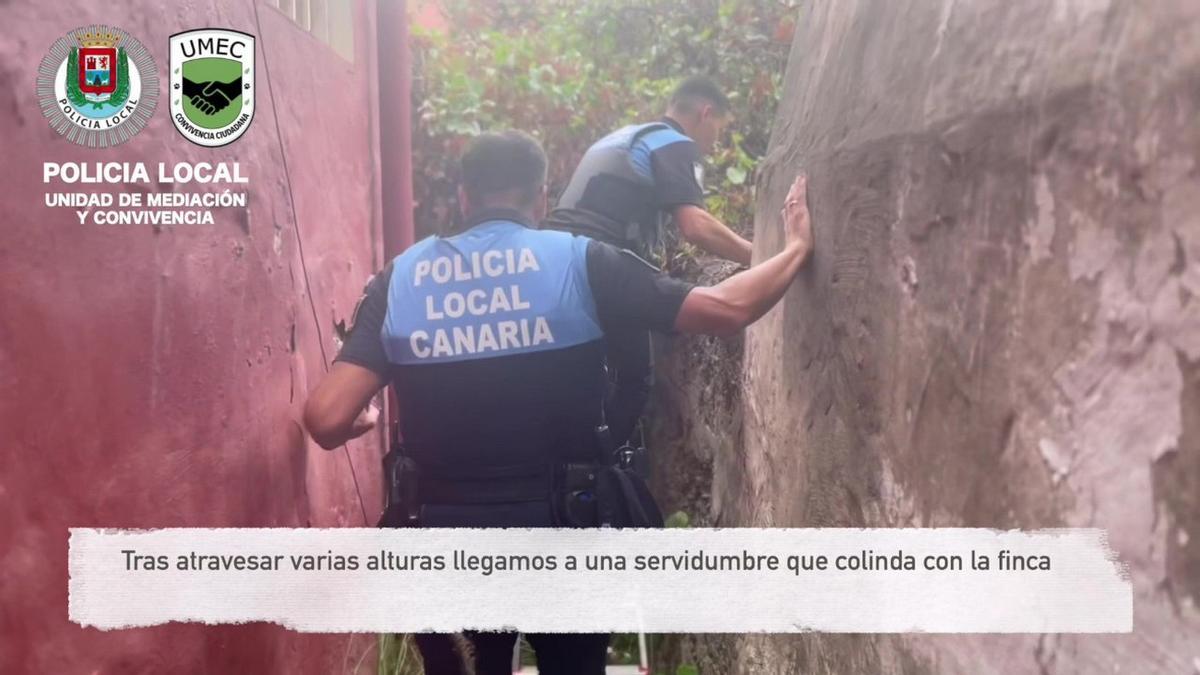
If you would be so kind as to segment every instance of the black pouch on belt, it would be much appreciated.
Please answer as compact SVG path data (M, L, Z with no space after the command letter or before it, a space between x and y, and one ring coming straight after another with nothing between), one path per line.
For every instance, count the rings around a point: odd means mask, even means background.
M602 424L595 429L596 438L601 464L594 465L594 496L597 527L618 527L661 528L665 525L661 511L652 495L644 478L636 473L632 462L615 448L607 425Z
M385 509L376 527L387 528L412 527L417 526L417 513L416 502L418 470L416 463L404 454L402 447L394 442L383 460L386 502Z
M597 501L598 519L601 526L649 528L664 528L664 519L659 508L643 478L632 471L618 466L605 466L598 469L595 492Z
M563 527L595 527L599 525L598 507L595 489L599 467L591 463L577 464L569 463L560 467L556 482L556 525Z

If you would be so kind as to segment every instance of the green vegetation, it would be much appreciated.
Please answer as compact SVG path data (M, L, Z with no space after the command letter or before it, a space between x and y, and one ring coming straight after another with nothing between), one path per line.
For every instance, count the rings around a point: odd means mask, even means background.
M580 156L592 142L623 124L658 118L674 85L685 76L700 73L715 78L730 94L736 119L726 140L717 150L706 173L710 210L736 229L749 230L752 217L754 170L766 148L798 8L795 0L540 0L498 0L487 4L463 0L416 3L415 13L428 24L431 4L448 29L424 28L420 18L414 22L414 184L419 234L437 232L457 218L455 161L469 137L486 130L520 128L538 136L549 154L552 200L565 185Z

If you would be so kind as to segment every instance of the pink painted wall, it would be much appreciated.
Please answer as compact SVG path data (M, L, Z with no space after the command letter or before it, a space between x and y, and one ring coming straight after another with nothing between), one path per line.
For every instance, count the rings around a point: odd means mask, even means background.
M346 60L267 4L244 0L103 3L11 1L0 4L0 122L5 133L0 174L0 573L0 673L352 672L375 636L305 636L268 625L224 626L179 625L108 633L78 627L67 620L67 528L201 526L343 527L373 524L381 508L378 435L326 453L306 439L298 424L301 404L336 352L334 322L348 320L366 278L382 262L374 2L354 1L354 60ZM148 47L156 61L163 92L151 124L132 140L107 151L82 148L58 136L42 117L33 91L38 63L52 42L69 30L95 21L122 27ZM42 161L240 162L251 182L248 209L217 209L213 226L81 226L71 211L43 206ZM188 143L170 123L166 91L169 34L202 27L226 27L258 36L258 112L245 136L228 146L211 150ZM369 652L359 672L375 670Z

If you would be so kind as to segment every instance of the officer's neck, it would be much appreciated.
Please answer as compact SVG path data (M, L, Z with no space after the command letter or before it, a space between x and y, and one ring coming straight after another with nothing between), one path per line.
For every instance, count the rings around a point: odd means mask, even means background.
M532 228L536 219L532 208L527 206L523 207L509 202L498 200L494 202L485 203L471 209L467 215L462 226L455 229L451 234L456 234L467 230L486 222L500 220L514 222Z
M671 111L669 111L661 117L661 121L673 127L677 131L691 138L691 135L683 123L679 120L677 116L673 115Z

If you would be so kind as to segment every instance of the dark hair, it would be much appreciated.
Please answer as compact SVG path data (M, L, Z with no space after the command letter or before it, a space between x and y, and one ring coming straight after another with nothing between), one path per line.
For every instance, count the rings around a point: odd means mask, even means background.
M472 202L477 202L490 195L512 191L519 191L520 204L525 205L533 202L546 180L547 162L546 156L539 142L531 136L521 131L510 130L502 132L481 134L472 141L461 160L462 182L465 191Z
M730 111L730 106L728 98L717 84L708 77L701 75L693 75L682 81L676 88L670 100L670 106L681 112L692 112L702 103L708 103L713 105L717 112L723 115Z

